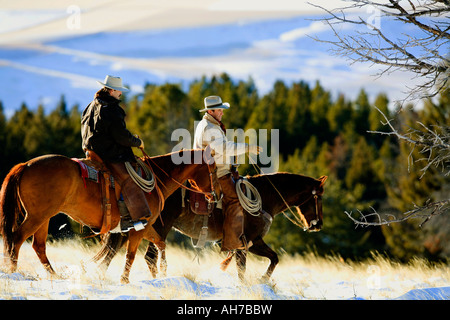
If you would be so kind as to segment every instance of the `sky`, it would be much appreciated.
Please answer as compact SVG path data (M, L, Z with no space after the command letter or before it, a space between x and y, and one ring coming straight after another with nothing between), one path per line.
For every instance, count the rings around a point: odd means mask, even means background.
M131 95L141 93L146 83L160 84L165 82L180 83L186 88L190 82L204 75L209 76L227 72L235 81L253 79L261 96L269 91L278 79L288 83L306 81L314 86L316 81L336 96L342 92L350 99L354 99L363 87L373 101L379 92L385 92L392 101L404 98L407 85L413 86L412 74L398 72L377 79L378 67L367 64L351 64L344 58L331 55L326 44L315 41L310 36L328 39L332 36L329 27L317 20L323 16L323 12L305 1L283 0L274 1L258 0L202 0L184 1L180 0L158 1L131 0L126 2L108 0L86 1L42 1L20 0L12 2L0 0L0 100L3 104L5 114L10 117L24 101L31 110L42 104L47 111L53 109L63 94L69 107L76 104L82 108L89 103L98 87L97 80L102 81L107 74L121 77L131 90ZM336 9L341 1L317 1L313 3ZM380 21L385 31L391 27L388 21ZM374 12L360 12L359 14L371 16Z

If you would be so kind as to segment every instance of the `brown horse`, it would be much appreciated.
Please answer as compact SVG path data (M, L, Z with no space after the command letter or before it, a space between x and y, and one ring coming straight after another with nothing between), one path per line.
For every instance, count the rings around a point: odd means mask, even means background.
M93 229L100 229L103 223L102 200L101 188L98 183L87 180L83 181L80 175L80 166L70 158L59 155L45 155L14 166L4 180L0 194L0 231L3 238L5 258L8 256L12 272L16 270L20 247L27 238L33 236L32 246L45 269L51 273L55 273L46 255L46 241L50 218L62 211L76 221ZM135 243L139 238L134 235L152 231L151 225L155 222L160 214L160 202L166 199L188 179L194 180L200 191L221 193L216 173L216 164L208 160L209 151L201 150L190 150L178 152L193 161L175 165L171 157L176 153L150 158L154 174L162 193L152 192L146 195L152 214L146 229L136 233L130 238L127 256L127 263L132 263L139 243ZM117 226L120 220L120 215L116 201L111 201L111 229ZM115 194L113 189L110 194Z
M296 224L300 223L305 231L320 231L323 225L322 206L322 197L327 176L316 179L302 175L287 173L276 173L274 174L265 174L248 177L248 181L258 190L262 199L262 213L256 216L245 212L244 233L250 245L249 251L257 255L269 258L270 264L265 274L264 279L270 278L279 260L277 254L264 242L263 238L268 232L274 217L292 207L294 208L298 218ZM194 239L198 239L204 225L204 216L197 215L191 211L188 203L182 208L182 190L177 190L168 200L162 214L163 222L157 221L153 226L164 240L173 226L180 232ZM102 265L106 270L117 251L127 241L127 235L115 234L109 234L105 237L103 247L94 259L98 261L103 257ZM145 259L154 278L157 274L158 250L161 257L160 266L161 272L165 273L166 266L164 245L150 242ZM215 208L207 221L208 231L206 241L218 241L222 239L222 227L224 218L221 209ZM236 250L236 254L239 278L243 279L246 266L246 250ZM221 264L223 269L227 267L233 255L229 254L228 258Z

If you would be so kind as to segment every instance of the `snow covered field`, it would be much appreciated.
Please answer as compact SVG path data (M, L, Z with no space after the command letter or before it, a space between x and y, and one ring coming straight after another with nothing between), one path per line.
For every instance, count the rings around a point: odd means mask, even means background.
M123 251L115 258L106 273L101 272L97 265L89 261L98 250L99 246L87 247L75 240L48 244L48 256L59 276L53 278L46 274L29 243L25 243L20 253L19 270L15 273L6 273L2 264L0 268L0 299L57 300L213 300L221 299L232 300L342 300L354 299L375 300L397 299L404 300L450 300L450 267L443 265L433 266L422 260L415 261L408 265L401 265L390 261L380 256L374 256L372 260L362 263L356 263L345 261L337 257L321 258L311 254L293 257L284 254L269 283L262 283L259 279L266 269L269 261L249 255L245 282L240 282L237 277L234 261L224 273L219 268L219 264L225 257L216 249L208 249L197 257L193 251L172 246L167 248L168 266L167 277L152 279L143 258L143 251L139 252L132 268L129 284L121 284L119 279L125 260Z

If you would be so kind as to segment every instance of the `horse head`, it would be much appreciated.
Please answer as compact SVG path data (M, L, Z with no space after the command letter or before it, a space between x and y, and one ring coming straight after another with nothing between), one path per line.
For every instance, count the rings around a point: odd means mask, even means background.
M323 225L322 200L322 196L324 192L324 185L328 177L326 176L322 176L318 179L314 179L311 187L298 198L298 202L295 206L296 211L302 222L304 226L304 230L310 232L315 232L320 231Z
M189 181L191 185L200 192L205 194L206 199L211 202L216 202L220 201L223 195L222 191L217 174L217 167L213 157L212 157L209 145L206 149L198 150L196 151L202 153L201 159L202 159L201 163L198 169L194 171L194 175Z

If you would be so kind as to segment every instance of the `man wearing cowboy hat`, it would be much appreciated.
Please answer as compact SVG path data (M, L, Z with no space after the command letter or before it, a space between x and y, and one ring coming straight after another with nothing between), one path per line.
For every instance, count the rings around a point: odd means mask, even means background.
M107 75L104 82L96 81L103 87L95 95L93 101L87 106L82 115L81 121L82 147L85 152L93 152L101 158L114 177L116 182L120 185L125 204L131 217L131 221L121 221L121 231L126 232L132 229L140 230L144 228L151 213L143 191L132 179L129 175L125 166L125 162L136 163L131 147L136 147L143 148L144 144L142 140L130 133L126 127L125 120L125 112L120 105L120 99L122 92L126 92L129 90L123 86L121 78Z
M258 154L262 151L261 147L244 143L237 143L227 140L225 127L221 121L223 115L223 111L230 108L230 103L223 103L219 96L209 96L204 99L205 108L199 112L206 112L196 129L194 137L194 148L205 148L209 145L212 151L217 167L217 175L222 188L223 196L222 204L224 216L222 251L226 251L245 248L245 244L242 240L244 221L244 210L240 204L232 174L232 167L234 157L249 152L254 154Z

